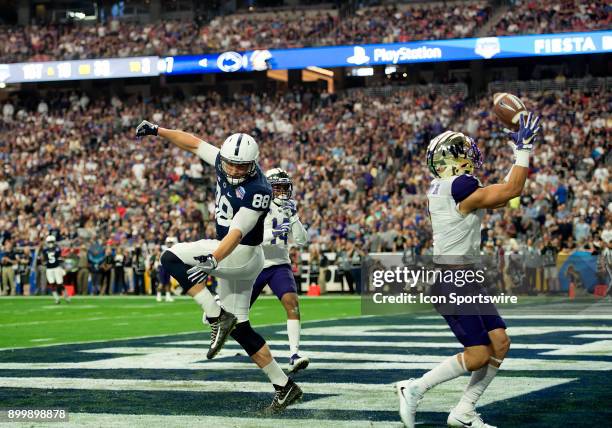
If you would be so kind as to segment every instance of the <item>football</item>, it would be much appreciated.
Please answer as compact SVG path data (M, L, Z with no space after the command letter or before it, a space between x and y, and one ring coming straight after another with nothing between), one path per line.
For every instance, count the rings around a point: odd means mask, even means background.
M524 103L515 95L508 93L495 93L493 101L494 105L493 110L495 114L501 121L506 128L516 131L519 127L519 119L522 114L527 114L527 110Z

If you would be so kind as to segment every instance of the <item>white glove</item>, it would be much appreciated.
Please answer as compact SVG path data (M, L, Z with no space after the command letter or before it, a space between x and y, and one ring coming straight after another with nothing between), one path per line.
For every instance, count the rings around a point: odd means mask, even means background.
M195 260L200 262L194 266L187 271L188 279L194 284L198 284L206 280L208 276L213 270L217 268L218 264L216 260L212 254L194 257Z

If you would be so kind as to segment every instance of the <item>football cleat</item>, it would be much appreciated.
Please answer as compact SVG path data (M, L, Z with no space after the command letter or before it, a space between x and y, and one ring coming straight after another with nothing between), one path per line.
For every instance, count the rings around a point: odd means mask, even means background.
M484 422L480 416L481 415L473 410L468 412L462 413L456 413L454 408L451 410L447 419L447 423L449 427L460 428L466 427L471 428L496 428L495 426L489 425Z
M232 314L226 311L222 310L220 315L214 322L210 322L211 328L211 344L207 356L208 360L214 358L222 348L227 340L231 332L237 323L237 318Z
M300 387L290 378L285 386L273 385L276 390L272 403L263 410L264 415L272 415L283 411L288 406L298 401L302 398L303 393Z
M156 297L156 301L158 302L162 302L162 299L161 294L158 293Z
M295 354L290 357L288 367L288 373L296 373L299 371L307 368L310 362L309 358L305 357L301 357L297 354Z
M401 381L396 384L396 389L399 400L399 410L401 419L405 427L410 428L414 428L415 424L415 417L417 408L423 396L421 392L416 388L415 379L410 379L405 381Z

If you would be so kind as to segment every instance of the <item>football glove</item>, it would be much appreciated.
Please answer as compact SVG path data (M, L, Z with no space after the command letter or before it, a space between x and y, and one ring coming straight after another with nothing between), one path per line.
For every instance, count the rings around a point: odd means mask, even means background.
M289 199L284 203L282 207L285 213L288 217L294 217L297 213L297 201L293 199Z
M536 141L538 132L540 131L539 125L540 117L534 115L530 112L527 116L527 119L523 114L519 118L519 130L516 132L506 129L505 130L511 137L514 145L513 150L515 151L531 151L533 147L533 143Z
M290 224L289 222L285 222L283 223L282 223L272 230L272 235L274 238L278 238L286 235L290 232L291 228Z
M198 263L187 271L188 279L194 284L198 284L205 281L210 272L217 268L218 264L216 260L212 254L200 256L194 257L194 258Z
M141 137L149 135L154 135L154 136L158 135L158 125L156 125L152 123L145 120L143 120L138 126L136 129L136 135L137 137Z

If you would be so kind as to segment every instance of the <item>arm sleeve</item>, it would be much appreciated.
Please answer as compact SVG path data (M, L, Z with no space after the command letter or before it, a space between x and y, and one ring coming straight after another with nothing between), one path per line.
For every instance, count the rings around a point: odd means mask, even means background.
M218 154L219 154L220 150L216 147L211 144L201 140L196 152L199 158L201 159L209 165L215 166L215 162Z
M455 179L452 183L451 188L451 193L455 202L458 203L464 200L480 187L480 183L475 177L468 175L461 175Z
M243 237L251 231L255 226L258 220L261 215L265 215L265 211L258 211L245 207L241 207L238 211L234 216L230 224L229 230L237 229L241 231Z
M306 244L308 239L307 232L305 228L298 218L297 220L291 224L291 235L295 243L300 247Z

